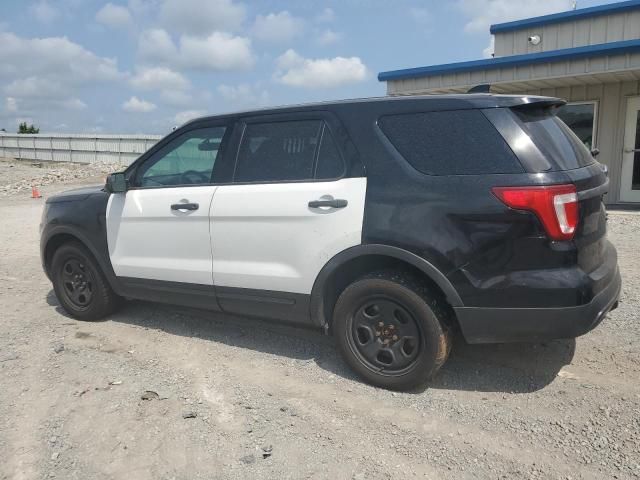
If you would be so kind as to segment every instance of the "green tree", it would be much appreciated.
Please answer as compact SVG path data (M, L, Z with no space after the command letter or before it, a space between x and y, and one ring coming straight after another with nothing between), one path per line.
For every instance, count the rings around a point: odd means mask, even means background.
M23 122L19 124L18 132L16 133L21 134L38 134L39 132L39 128L36 128L32 123L29 127L26 122Z

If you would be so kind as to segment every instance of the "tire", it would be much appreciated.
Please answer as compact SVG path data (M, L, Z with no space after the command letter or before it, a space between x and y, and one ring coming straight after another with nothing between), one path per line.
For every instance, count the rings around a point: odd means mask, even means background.
M88 321L98 320L114 312L120 305L122 299L114 293L97 263L89 251L82 245L76 242L71 242L60 246L54 253L51 266L52 279L55 293L62 307L72 316L78 319Z
M344 359L359 376L372 385L393 390L407 390L421 388L432 378L447 359L451 348L451 336L447 321L449 314L444 302L431 292L420 282L408 275L397 272L376 272L361 278L349 285L338 298L333 315L333 329L339 349Z

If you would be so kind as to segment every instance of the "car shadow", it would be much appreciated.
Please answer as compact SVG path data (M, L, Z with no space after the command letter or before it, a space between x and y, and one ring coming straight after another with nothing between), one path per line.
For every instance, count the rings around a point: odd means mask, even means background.
M325 370L353 381L360 381L340 357L334 345L333 339L313 329L275 322L189 308L142 301L128 301L123 309L106 320L162 331L172 335L192 337L293 359L305 363L313 362ZM458 335L455 340L450 357L435 378L423 388L410 392L418 394L428 388L469 391L516 393L529 393L542 389L553 381L562 367L571 362L575 351L575 340L557 340L541 343L532 343L469 345ZM65 317L71 318L60 306L52 290L47 296L47 304L56 307L56 311Z

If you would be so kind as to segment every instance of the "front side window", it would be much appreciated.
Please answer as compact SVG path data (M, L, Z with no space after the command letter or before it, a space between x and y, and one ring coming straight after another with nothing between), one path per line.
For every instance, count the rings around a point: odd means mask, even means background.
M314 178L314 165L322 124L321 120L280 121L279 122L247 124L243 136L238 153L234 182L244 182L294 181Z
M138 185L144 187L153 187L208 184L214 182L213 176L214 168L226 127L209 127L188 131L176 138L166 145L142 165L137 173Z

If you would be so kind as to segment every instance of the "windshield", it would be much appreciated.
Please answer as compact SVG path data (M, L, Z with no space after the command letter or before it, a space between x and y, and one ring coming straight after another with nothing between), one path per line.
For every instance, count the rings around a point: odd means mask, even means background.
M521 126L550 163L551 167L548 171L570 170L590 165L596 161L583 143L563 121L556 116L557 107L543 108L512 109L518 119Z

